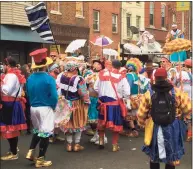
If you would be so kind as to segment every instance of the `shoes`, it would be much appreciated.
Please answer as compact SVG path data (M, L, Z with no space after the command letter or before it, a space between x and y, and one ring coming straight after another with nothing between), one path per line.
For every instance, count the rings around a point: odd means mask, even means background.
M66 150L68 151L66 152L72 152L72 144L67 144Z
M119 151L120 150L120 146L119 148L118 144L113 144L113 146L112 151L115 152Z
M95 133L94 132L92 129L88 129L86 132L86 135L90 136L94 136Z
M107 144L108 142L107 137L104 137L104 144ZM97 145L99 145L99 136L97 140L95 143Z
M55 141L54 137L50 137L49 139L49 143L54 143Z
M89 141L92 143L94 143L99 140L99 138L98 131L97 133L96 131L94 137Z
M52 162L50 161L45 161L44 157L40 157L36 159L35 166L37 168L43 167L47 167L52 165Z
M12 153L12 152L10 150L5 154L8 155ZM19 152L20 151L18 147L17 148L17 152Z
M104 149L104 137L99 137L99 149ZM97 143L98 143L98 142L97 141ZM96 143L95 142L95 144L96 144Z
M77 152L84 150L84 147L79 144L75 144L73 149L76 153Z
M193 141L192 140L192 136L188 136L190 137L187 137L186 141L189 142Z
M6 161L13 160L17 160L18 158L18 154L14 155L11 153L10 153L6 155L2 157L1 156L1 160Z
M55 140L61 141L65 141L65 138L59 137L61 136L57 136L56 135Z
M27 154L26 156L26 160L27 159L31 161L34 161L35 159L34 155L35 157L35 149L30 149Z

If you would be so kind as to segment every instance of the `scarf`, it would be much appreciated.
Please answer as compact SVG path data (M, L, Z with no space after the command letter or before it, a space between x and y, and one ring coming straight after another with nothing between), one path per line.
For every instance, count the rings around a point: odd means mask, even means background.
M12 73L16 75L18 79L20 84L25 84L26 83L26 79L25 79L24 75L22 75L20 70L17 68L9 68L7 72L7 74L10 73Z

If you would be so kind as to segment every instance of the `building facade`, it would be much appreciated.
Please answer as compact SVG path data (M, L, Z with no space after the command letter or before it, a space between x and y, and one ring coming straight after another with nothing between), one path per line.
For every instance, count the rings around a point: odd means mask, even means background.
M150 1L152 2L145 2L145 28L149 31L154 35L156 40L162 45L164 45L166 36L169 30L170 31L171 30L171 26L173 23L177 24L179 29L183 31L186 39L191 39L191 31L192 33L191 26L192 22L191 8L192 2L166 2L168 1L162 2L156 2Z
M69 45L71 41L78 39L87 39L87 43L84 48L83 51L84 54L88 55L88 51L89 31L88 9L88 3L86 2L70 2L54 1L52 2L48 2L46 3L48 15L49 15L51 27L56 43L59 47L60 49L60 53L65 53L65 48Z
M36 32L32 32L24 9L26 6L30 6L34 3L30 2L0 2L0 9L1 13L0 26L1 33L0 40L0 61L3 61L7 56L11 56L15 58L18 63L23 64L29 62L31 62L31 57L29 57L29 53L34 50L41 47L44 42L39 36Z
M89 17L90 37L90 41L91 41L97 37L97 36L102 35L106 36L113 40L113 43L110 45L103 48L109 48L113 49L118 50L118 45L120 44L121 26L120 27L121 19L120 12L121 6L121 2L87 2L89 5ZM97 46L95 46L90 43L90 55L91 57L95 57L97 55L101 56L102 54L102 48Z
M137 28L144 28L145 11L144 10L145 3L143 2L132 2L128 1L126 2L122 2L121 7L121 31L122 29L121 36L121 44L127 43L130 42L134 43L139 40L139 34L135 34L133 35L129 27L131 26L135 26Z

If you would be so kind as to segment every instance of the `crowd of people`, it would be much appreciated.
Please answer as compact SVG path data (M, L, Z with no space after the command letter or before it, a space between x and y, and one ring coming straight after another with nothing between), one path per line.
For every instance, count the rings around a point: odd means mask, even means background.
M120 134L130 137L138 137L141 131L145 128L144 144L142 151L150 157L150 169L160 169L160 162L166 163L166 169L173 169L180 164L180 160L184 154L184 140L191 141L192 137L192 107L191 103L192 99L192 59L187 59L184 63L172 64L168 56L162 56L160 66L154 67L153 61L149 60L144 64L138 58L129 58L124 66L119 60L108 61L104 58L94 59L90 65L83 64L79 61L72 57L67 57L60 61L56 53L52 53L48 56L47 48L32 51L30 55L35 62L29 65L18 66L14 58L10 56L5 59L1 68L1 77L0 130L1 137L8 140L10 147L9 151L1 160L18 160L18 138L22 130L27 130L27 134L31 134L31 130L33 127L33 134L26 157L29 161L34 161L36 168L52 166L52 161L46 161L45 157L48 146L57 140L63 141L66 140L66 151L71 152L76 152L83 151L84 147L81 144L82 133L87 130L89 125L93 135L90 141L92 143L98 144L99 149L104 149L108 141L106 134L107 129L112 130L112 151L117 153L120 149L118 142ZM39 155L35 158L35 149L39 143ZM64 132L65 138L61 137Z

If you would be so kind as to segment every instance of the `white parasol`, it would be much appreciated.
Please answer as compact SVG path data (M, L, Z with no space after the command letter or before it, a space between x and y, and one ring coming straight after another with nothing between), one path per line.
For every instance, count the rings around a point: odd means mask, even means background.
M105 55L114 56L118 56L118 52L116 50L110 49L105 49L107 48L103 49L103 54Z
M86 40L87 39L79 39L72 41L68 46L65 51L65 53L73 53L80 48L85 46Z
M131 43L127 43L123 45L124 49L129 52L133 54L140 54L141 53L141 49L137 46Z

